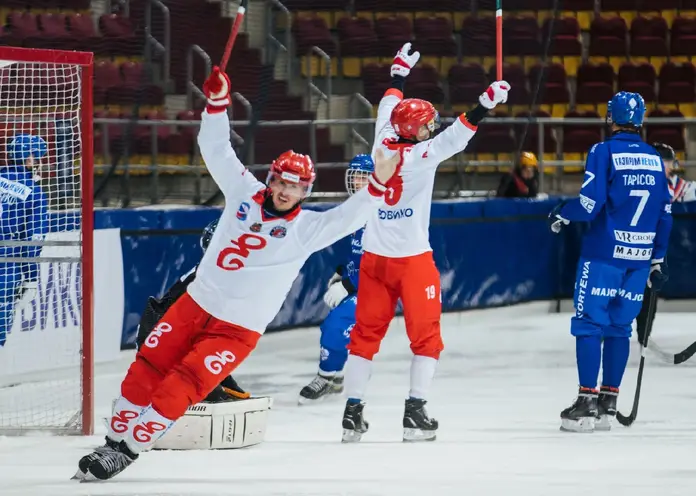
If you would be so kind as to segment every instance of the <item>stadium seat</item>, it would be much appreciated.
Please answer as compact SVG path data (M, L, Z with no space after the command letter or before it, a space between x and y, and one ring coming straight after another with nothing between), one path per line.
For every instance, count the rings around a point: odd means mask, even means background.
M296 18L293 22L292 30L295 38L296 55L300 56L304 56L309 54L313 46L317 46L331 56L336 55L336 46L325 20L319 17L304 17L300 18Z
M345 10L349 3L345 0L283 0L283 5L290 10L293 11L297 10L318 11Z
M384 93L390 86L391 77L388 65L374 64L368 64L363 66L361 76L363 80L364 94L365 98L373 104L378 104Z
M684 55L688 56L692 55L696 55L696 19L691 18L677 17L672 24L671 37L671 52L672 56L677 55Z
M614 94L614 71L611 65L606 62L601 64L582 64L578 70L577 77L576 104L581 104L604 103L610 100Z
M696 79L696 69L692 63L686 63L679 65L672 63L668 63L662 66L659 76L659 103L681 103L694 102L696 95L695 91Z
M68 15L66 20L71 34L76 37L85 38L97 37L98 35L92 18L88 15L84 15L80 13L74 13Z
M538 141L539 137L538 126L532 122L528 124L516 125L515 128L516 138L518 143L522 140L522 136L525 135L521 149L526 150L531 150L536 154L539 148ZM555 137L554 132L551 126L547 125L544 128L544 153L557 153L557 141ZM515 114L515 118L529 118L530 116L547 118L551 116L547 112L539 111L532 113L526 111Z
M477 132L471 140L466 149L466 154L510 154L515 152L516 148L516 143L513 135L510 130L495 130L491 129L491 122L495 118L488 118L485 123L480 125Z
M550 54L556 56L580 56L582 52L582 46L580 40L580 26L577 19L573 17L563 17L554 21L553 28L554 36L550 46ZM542 39L546 39L550 33L552 19L547 19L544 23L542 33Z
M448 73L449 95L450 103L454 105L465 104L473 104L477 103L479 97L489 84L489 80L484 69L480 64L457 64L450 68ZM513 88L515 87L514 83L510 82Z
M120 68L124 84L131 86L138 86L146 83L143 65L140 62L128 61L122 64Z
M507 105L514 107L517 106L523 106L528 107L531 102L531 97L528 88L527 81L527 77L523 66L519 64L506 64L503 68L503 76L507 82L511 85L511 88L508 97ZM489 80L494 82L496 69L494 65L489 72Z
M617 91L623 91L636 92L641 94L647 103L654 102L658 99L655 91L656 73L654 66L648 63L635 64L631 63L624 63L620 68L618 74L618 82Z
M522 17L512 17L504 18L503 25L503 31L504 49L506 55L519 56L531 55L538 56L541 52L541 48L539 28L536 17L524 16Z
M563 153L586 153L596 143L602 140L601 130L604 124L604 122L596 112L583 112L571 111L566 113L565 118L595 118L601 123L596 126L576 125L564 125L563 148Z
M612 12L625 11L633 11L637 10L640 0L601 0L600 5L600 11L603 12L614 11Z
M376 54L381 57L392 58L405 42L412 41L413 37L411 22L404 16L392 16L389 17L377 19L375 23L375 30L379 39L379 43L376 48Z
M540 102L544 104L567 104L569 101L569 95L566 72L564 68L561 64L553 63L545 67L539 64L532 67L529 73L529 79L533 86L539 79L539 74L543 69L545 73L544 81L545 85L541 92L542 96Z
M590 56L626 56L626 37L627 29L625 20L620 17L600 17L595 18L591 24L590 33L590 47L589 52Z
M668 54L667 38L668 28L667 23L663 17L649 17L638 16L633 21L631 25L631 35L630 56L660 57L666 57Z
M685 150L685 142L683 132L683 126L667 124L666 125L656 124L650 124L650 118L655 117L671 117L684 118L683 114L677 110L663 110L659 108L649 112L646 124L646 134L647 142L651 143L656 142L662 142L668 144L677 150Z
M122 77L117 66L113 62L106 60L97 60L94 65L94 86L100 88L107 88L111 86L122 84Z
M128 18L114 14L104 14L99 19L99 28L104 37L104 40L101 46L95 47L98 53L111 56L116 56L121 55L125 56L142 54L143 48L143 42L136 37L133 28L132 21Z
M429 101L434 104L440 104L444 102L444 93L439 83L439 71L434 67L427 64L419 64L412 69L408 79L407 93L409 97L423 99Z
M571 11L575 12L584 11L593 11L595 7L595 0L565 0L562 8L566 11Z
M415 38L414 45L423 56L454 57L457 55L457 46L453 36L451 20L446 17L433 16L417 18L414 23L414 30Z
M360 17L343 17L338 21L337 26L342 67L342 73L344 77L360 77L361 59L374 56L374 47L378 45L377 37L370 20Z
M39 37L40 33L35 15L29 12L11 12L7 17L7 28L12 37L16 39L23 39L29 37Z
M494 56L496 48L496 36L495 19L490 16L485 17L471 17L465 18L462 24L461 36L463 41L462 44L462 52L464 57L483 56Z

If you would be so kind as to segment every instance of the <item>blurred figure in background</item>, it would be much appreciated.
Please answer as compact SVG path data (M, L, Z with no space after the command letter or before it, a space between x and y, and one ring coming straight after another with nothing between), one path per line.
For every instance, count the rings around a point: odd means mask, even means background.
M512 171L504 174L501 178L496 196L503 198L535 198L538 193L538 161L536 155L531 152L522 152L518 162Z

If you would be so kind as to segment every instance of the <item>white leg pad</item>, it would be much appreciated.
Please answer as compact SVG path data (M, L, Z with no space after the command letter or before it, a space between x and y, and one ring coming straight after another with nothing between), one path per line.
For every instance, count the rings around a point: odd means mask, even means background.
M216 403L199 403L188 408L187 412L173 425L165 435L156 442L152 449L157 450L200 450L241 448L258 444L264 440L269 413L272 406L272 397L256 397L250 399Z

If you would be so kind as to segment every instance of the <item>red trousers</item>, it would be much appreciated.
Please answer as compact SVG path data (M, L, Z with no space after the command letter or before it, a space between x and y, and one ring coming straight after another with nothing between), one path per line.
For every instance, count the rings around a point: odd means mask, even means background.
M137 354L121 386L121 395L135 405L144 406L152 404L153 408L163 416L171 420L176 420L184 414L189 405L196 404L204 398L251 353L260 337L259 333L216 319L200 307L186 292L170 308L154 328Z
M430 252L410 257L398 258L389 258L365 252L361 260L357 297L356 324L351 333L351 338L348 348L351 354L370 360L379 351L380 345L395 314L397 302L400 297L402 302L407 334L411 342L411 349L414 354L438 359L443 347L440 331L441 301L440 284L440 276Z

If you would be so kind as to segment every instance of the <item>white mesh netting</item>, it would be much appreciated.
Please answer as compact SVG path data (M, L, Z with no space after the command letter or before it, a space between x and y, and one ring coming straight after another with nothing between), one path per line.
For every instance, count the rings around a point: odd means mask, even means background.
M79 431L81 424L81 349L82 345L80 196L81 144L81 89L83 68L76 65L0 61L0 433L38 429Z

